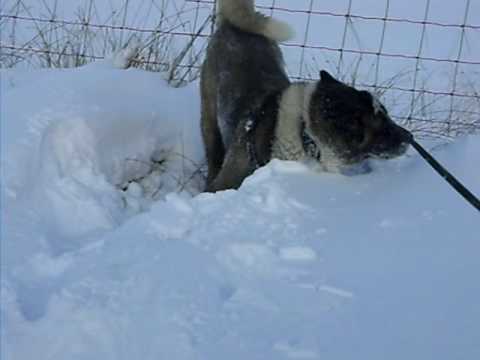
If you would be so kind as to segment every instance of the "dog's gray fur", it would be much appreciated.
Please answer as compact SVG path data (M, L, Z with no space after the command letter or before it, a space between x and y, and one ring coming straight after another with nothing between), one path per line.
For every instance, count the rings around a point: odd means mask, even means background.
M287 25L255 12L253 0L219 0L218 5L218 27L210 42L201 74L202 130L208 164L207 192L239 187L244 179L258 167L266 163L272 158L288 160L299 160L314 156L327 171L339 171L342 167L357 163L371 156L392 157L402 154L407 148L402 130L392 121L383 105L368 92L357 90L335 79L325 71L321 72L320 80L312 83L290 83L284 69L284 61L276 41L284 40L293 33ZM305 137L309 138L316 149L313 153L307 149Z

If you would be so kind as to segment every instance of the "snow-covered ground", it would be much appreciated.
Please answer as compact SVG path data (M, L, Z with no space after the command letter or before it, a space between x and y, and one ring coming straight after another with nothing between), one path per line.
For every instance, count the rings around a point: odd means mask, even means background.
M76 69L59 71L1 71L1 321L1 360L209 360L232 359L247 360L316 359L339 360L480 359L480 256L479 215L413 152L396 160L374 163L372 173L352 177L323 173L306 164L273 161L250 177L239 190L202 195L198 167L204 162L199 129L198 83L181 89L167 88L160 74L114 69L108 61ZM435 155L473 191L480 195L480 137L472 136L435 149Z

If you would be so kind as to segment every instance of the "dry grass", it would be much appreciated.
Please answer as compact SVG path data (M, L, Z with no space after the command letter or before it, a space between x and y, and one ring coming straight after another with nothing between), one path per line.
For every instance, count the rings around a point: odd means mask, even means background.
M4 5L3 14L9 16L1 18L0 25L2 36L2 50L0 57L1 68L21 67L48 68L65 68L81 66L89 62L104 58L134 43L140 45L132 65L146 70L166 72L168 81L175 87L197 79L205 41L200 41L200 36L210 23L208 16L202 23L199 14L203 7L173 0L149 0L137 1L123 0L121 8L99 9L97 0L85 0L79 3L72 16L67 18L60 14L61 0L42 0L32 9L25 0L11 0Z

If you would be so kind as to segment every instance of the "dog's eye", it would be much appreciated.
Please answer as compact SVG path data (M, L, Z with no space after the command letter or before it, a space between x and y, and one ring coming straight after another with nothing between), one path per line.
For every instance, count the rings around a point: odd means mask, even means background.
M349 124L349 127L353 129L358 129L362 128L363 120L363 116L362 116L359 114L355 114L352 118Z
M385 120L385 116L383 114L379 113L380 114L373 114L369 119L368 124L372 127L376 129L377 129L381 128Z

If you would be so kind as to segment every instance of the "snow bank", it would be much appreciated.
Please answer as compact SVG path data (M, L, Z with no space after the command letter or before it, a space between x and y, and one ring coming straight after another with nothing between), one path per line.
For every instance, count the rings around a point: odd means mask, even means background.
M165 162L170 176L162 178L160 172L151 186L172 191L180 182L180 178L199 168L202 157L198 127L198 117L192 118L192 114L199 113L195 87L173 90L166 86L160 75L133 70L124 71L112 69L101 63L73 70L59 71L43 71L28 75L9 72L2 74L6 79L2 93L2 117L3 121L2 151L5 155L2 164L6 190L10 197L27 198L31 207L33 201L37 207L50 208L44 220L55 222L50 225L62 234L71 237L84 236L98 229L110 229L122 222L125 216L124 207L124 195L119 193L117 187L125 187L128 182L152 173L152 161ZM188 108L178 102L181 98L188 100Z
M142 182L133 182L125 193L121 186L150 170L138 165L177 151L199 164L203 157L198 132L198 98L196 86L173 90L164 85L159 75L132 70L122 71L92 66L75 70L38 72L30 74L5 73L2 92L2 198L1 359L30 360L226 359L479 359L480 310L478 214L466 203L414 153L393 161L373 163L374 172L352 177L317 172L303 163L274 161L248 178L239 190L208 194L172 191L179 182L168 183L168 176L190 171L182 157L171 159L160 177L162 196L152 198ZM480 191L480 171L472 165L479 162L480 144L478 135L438 149L434 154L478 195ZM139 160L127 165L127 157Z

